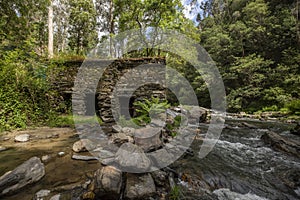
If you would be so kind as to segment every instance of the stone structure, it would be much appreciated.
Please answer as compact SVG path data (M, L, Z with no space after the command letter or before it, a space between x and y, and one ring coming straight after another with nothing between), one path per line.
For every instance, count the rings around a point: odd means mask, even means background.
M152 96L162 98L165 96L164 91L164 85L159 84L159 80L164 83L165 76L164 69L160 69L165 66L165 60L161 58L143 58L137 59L118 60L111 64L111 66L106 69L99 83L97 90L97 95L99 114L104 122L113 122L113 114L119 118L118 114L126 116L124 117L134 116L133 103L138 100L142 100L144 98L149 98ZM118 113L113 113L114 110Z
M152 96L161 98L165 98L165 87L164 83L165 75L165 58L150 58L134 58L111 60L87 60L83 62L75 62L69 63L64 71L60 73L56 79L54 85L64 98L71 98L71 94L73 94L71 103L76 104L76 108L73 112L80 115L94 115L96 109L96 114L105 122L114 122L114 116L119 117L121 114L127 117L135 115L133 107L133 103L144 98L149 98ZM76 76L76 81L74 82Z

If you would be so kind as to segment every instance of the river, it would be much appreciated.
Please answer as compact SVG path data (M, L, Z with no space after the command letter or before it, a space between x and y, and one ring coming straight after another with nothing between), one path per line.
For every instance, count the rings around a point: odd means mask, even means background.
M300 140L298 136L293 135L288 132L292 125L278 122L270 122L254 120L242 120L228 119L220 138L213 150L209 155L202 159L195 156L187 156L177 161L172 167L183 174L187 180L182 180L182 185L185 185L190 192L184 195L186 199L206 199L233 200L256 200L260 199L281 200L293 200L300 199L300 159L285 153L275 151L268 146L264 144L260 137L267 131L273 131L293 140ZM202 141L195 141L192 145L193 152L198 152ZM242 126L243 122L251 125L257 128ZM208 125L202 124L200 130L206 130Z
M299 141L300 137L290 134L289 131L292 125L283 123L276 121L268 121L232 119L227 119L223 131L219 140L212 151L205 158L201 159L197 156L202 140L195 140L191 146L194 156L188 155L184 156L169 166L179 174L175 180L182 186L181 199L234 200L295 200L300 199L300 159L282 152L275 151L263 142L260 138L267 131L272 131L277 133L290 139ZM81 161L73 161L70 157L72 152L71 147L76 139L72 136L74 132L68 133L63 137L63 143L59 143L55 146L49 146L45 149L40 148L36 148L31 151L25 151L19 148L12 148L6 151L0 153L1 174L15 167L32 156L53 155L54 159L46 165L46 176L38 183L7 198L8 200L17 199L31 199L34 193L41 189L56 189L62 186L84 181L87 173L91 174L101 165L96 161L87 162ZM199 124L203 138L208 127L207 124ZM67 156L61 157L57 157L58 151L65 151ZM26 146L33 148L28 144L23 144ZM248 126L242 124L246 122Z

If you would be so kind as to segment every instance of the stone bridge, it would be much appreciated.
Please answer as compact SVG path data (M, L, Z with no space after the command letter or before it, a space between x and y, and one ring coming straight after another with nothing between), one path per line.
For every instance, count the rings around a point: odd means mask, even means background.
M119 115L123 115L127 118L135 115L133 107L133 103L144 98L149 98L152 96L161 98L165 98L165 85L159 83L164 83L165 76L164 69L166 62L165 58L148 58L134 58L111 60L85 60L84 62L76 61L64 63L65 67L56 78L53 85L63 98L70 100L72 97L72 103L81 106L76 106L76 110L72 110L75 114L84 115L93 115L97 114L104 122L114 122L114 115L113 110L117 110ZM137 83L145 83L138 87ZM87 74L83 77L78 75L79 74ZM75 86L74 84L75 76L76 78ZM124 103L130 103L124 106ZM162 82L157 81L162 79Z

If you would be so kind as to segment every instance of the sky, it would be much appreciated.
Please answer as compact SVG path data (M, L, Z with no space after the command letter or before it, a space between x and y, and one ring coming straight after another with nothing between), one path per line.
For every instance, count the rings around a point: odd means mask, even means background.
M182 4L184 7L184 11L183 11L186 17L190 19L196 23L197 12L198 14L200 11L200 10L199 6L202 1L205 1L203 0L196 0L196 4L195 6L191 6L191 4L190 4L192 0L181 0Z

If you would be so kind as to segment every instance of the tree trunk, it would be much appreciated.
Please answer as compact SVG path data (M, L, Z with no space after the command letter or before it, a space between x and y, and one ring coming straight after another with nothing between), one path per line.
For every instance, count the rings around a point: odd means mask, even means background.
M48 56L49 58L53 58L54 53L53 52L53 4L52 0L50 0L50 4L48 10Z
M110 46L110 56L113 57L114 57L113 46L112 35L113 37L114 31L114 23L113 8L114 4L113 6L113 0L110 1L109 16L109 30Z

